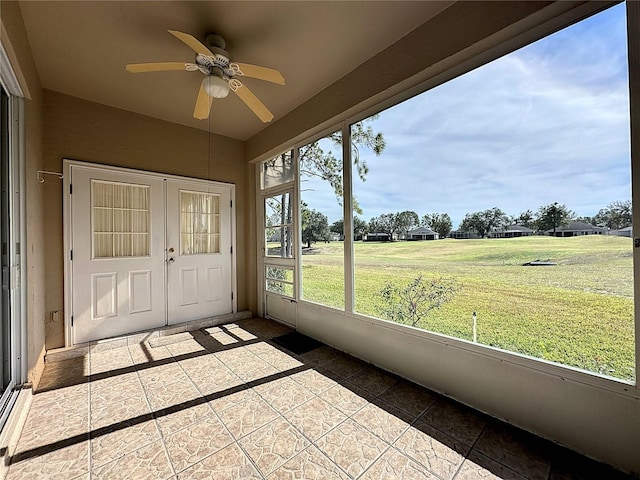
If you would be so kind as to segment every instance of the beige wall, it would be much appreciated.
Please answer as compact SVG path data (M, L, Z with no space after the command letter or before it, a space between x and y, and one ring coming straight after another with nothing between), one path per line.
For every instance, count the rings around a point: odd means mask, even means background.
M45 330L44 325L44 286L45 270L44 265L45 247L43 221L43 199L42 190L37 180L37 171L42 168L42 94L39 77L33 60L19 6L16 2L1 2L1 16L3 27L3 45L5 41L15 56L11 60L13 68L19 80L26 83L20 86L30 94L31 98L25 101L26 169L26 179L27 237L21 250L26 253L27 277L23 283L27 294L27 346L28 380L37 383L44 367Z
M66 158L122 167L234 183L236 188L237 237L238 309L255 311L255 294L250 294L247 285L254 283L255 264L247 261L247 252L251 248L248 233L250 229L248 167L244 161L244 147L242 142L201 131L45 90L44 95L44 166L46 170L62 172L62 160ZM45 257L46 278L45 283L46 296L45 301L46 313L63 309L63 253L62 183L54 177L49 177L42 187L46 206L45 231L47 246ZM63 325L47 322L46 348L49 349L64 346Z

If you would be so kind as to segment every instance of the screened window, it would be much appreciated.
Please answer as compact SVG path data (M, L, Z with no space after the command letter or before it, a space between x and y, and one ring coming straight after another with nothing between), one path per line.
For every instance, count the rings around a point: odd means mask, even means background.
M265 268L266 290L270 292L275 293L292 298L294 297L294 288L293 281L294 275L292 267L286 267L267 265Z
M264 221L265 247L265 256L270 257L293 258L294 254L293 235L293 211L292 196L291 192L287 191L264 198L265 217Z
M91 184L92 192L92 226L93 254L94 258L104 258L146 256L150 256L150 220L149 187L119 183L92 180Z
M181 236L181 254L186 255L220 253L220 196L216 194L201 193L197 192L180 191L180 204L181 218L180 222Z
M289 151L282 154L262 163L260 166L260 177L261 187L263 190L290 182L294 180L295 171L293 161L293 152Z

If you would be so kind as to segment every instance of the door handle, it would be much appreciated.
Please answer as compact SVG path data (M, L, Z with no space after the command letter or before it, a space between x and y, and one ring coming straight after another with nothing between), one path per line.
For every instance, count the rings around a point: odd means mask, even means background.
M168 258L167 262L170 263L174 263L175 261L176 260L172 257Z

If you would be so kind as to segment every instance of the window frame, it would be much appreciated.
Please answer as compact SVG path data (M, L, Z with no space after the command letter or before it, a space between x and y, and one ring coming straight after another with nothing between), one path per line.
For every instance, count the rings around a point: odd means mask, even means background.
M426 72L427 79L411 80L386 93L386 98L375 97L362 104L356 113L352 109L334 118L335 122L327 122L287 143L288 148L297 148L339 129L343 130L343 155L344 209L343 218L345 231L351 231L353 226L352 193L353 177L350 153L350 125L358 122L458 77L472 70L614 6L620 1L595 4L590 2L560 13L534 27L518 33L501 32L502 36L491 40L492 44L482 50L467 54L467 58L455 58L458 62L439 66L439 70ZM640 250L640 236L634 236L633 262L634 276L634 303L635 365L636 379L634 383L614 378L601 376L595 373L486 345L475 344L465 340L361 314L354 312L354 256L352 235L345 236L345 262L345 307L344 316L420 338L426 341L457 348L488 358L548 374L562 380L587 385L625 396L640 398ZM629 89L631 144L631 196L633 208L633 223L640 226L640 129L634 122L640 121L640 2L626 2L627 33L627 55L629 70ZM300 304L312 307L318 312L336 312L335 308L296 298ZM296 171L295 184L299 193L299 173ZM255 159L256 163L265 160L262 156Z

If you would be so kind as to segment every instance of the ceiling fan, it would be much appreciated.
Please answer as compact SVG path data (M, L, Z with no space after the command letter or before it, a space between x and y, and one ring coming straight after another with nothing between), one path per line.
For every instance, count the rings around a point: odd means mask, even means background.
M279 71L266 67L230 61L229 53L225 50L226 42L219 34L208 34L206 40L207 46L189 34L172 30L167 31L173 35L196 52L195 63L176 62L136 63L126 65L126 70L132 73L154 72L161 71L198 71L205 75L200 87L196 102L193 117L199 119L208 119L213 99L226 97L231 89L264 123L270 122L274 116L262 102L241 82L235 77L243 77L254 78L282 85L286 82Z

